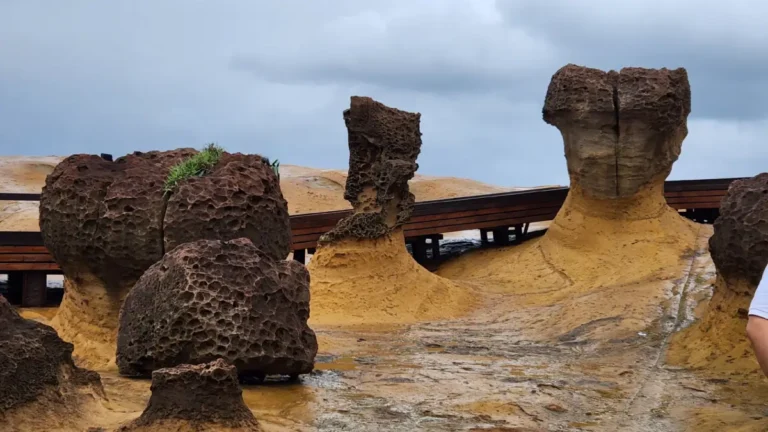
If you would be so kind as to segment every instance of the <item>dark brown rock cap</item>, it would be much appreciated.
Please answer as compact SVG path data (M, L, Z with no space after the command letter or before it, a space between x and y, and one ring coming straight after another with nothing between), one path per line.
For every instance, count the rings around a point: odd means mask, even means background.
M714 233L709 242L709 249L719 275L726 280L745 280L756 288L768 263L768 173L763 173L754 177L732 182L726 195L721 202L720 213L714 224Z
M93 386L101 391L100 377L97 373L76 367L71 356L74 346L61 340L54 329L41 323L21 317L4 297L0 294L0 414L25 403L33 402L48 388L54 388L57 392L60 386L70 384L77 386L84 385Z
M543 111L544 120L549 124L558 126L561 121L567 122L594 114L607 113L613 115L617 127L622 120L639 120L660 131L676 129L685 122L691 111L691 93L687 72L684 68L670 69L665 68L657 69L634 67L626 67L617 72L612 70L607 72L598 69L568 64L560 69L553 75L547 91Z
M181 420L196 424L215 424L222 427L239 428L256 431L260 430L258 422L244 402L237 378L236 368L221 358L207 364L191 365L180 365L176 367L159 369L152 373L151 395L148 405L139 418L119 430L128 431L133 427L148 426L166 420Z
M117 345L117 365L121 374L131 376L148 376L153 370L185 364L199 364L222 358L235 365L241 376L261 379L267 375L297 375L312 372L317 351L317 337L307 323L310 313L309 273L303 265L295 261L277 261L254 245L248 238L226 241L201 240L180 245L147 270L127 295L120 312Z
M348 142L350 154L348 175L344 197L352 204L355 214L344 219L330 232L323 237L322 241L331 241L343 238L378 238L401 226L410 218L415 199L409 190L408 183L418 168L416 161L421 149L420 114L408 112L389 107L368 97L352 96L349 109L344 111L343 116L348 132Z

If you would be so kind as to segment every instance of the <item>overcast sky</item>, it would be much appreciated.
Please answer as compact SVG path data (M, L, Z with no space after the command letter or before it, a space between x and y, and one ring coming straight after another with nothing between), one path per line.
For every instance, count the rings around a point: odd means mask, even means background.
M692 88L693 108L683 152L671 175L675 179L755 175L768 167L768 4L762 0L323 0L235 1L153 0L0 0L0 155L59 155L107 152L117 156L136 150L200 147L213 140L231 151L259 153L282 162L324 168L346 168L348 153L342 113L352 95L367 95L393 107L422 113L423 143L419 173L468 177L501 185L568 184L560 132L541 121L541 110L549 79L558 68L570 62L605 69L627 66L687 68Z

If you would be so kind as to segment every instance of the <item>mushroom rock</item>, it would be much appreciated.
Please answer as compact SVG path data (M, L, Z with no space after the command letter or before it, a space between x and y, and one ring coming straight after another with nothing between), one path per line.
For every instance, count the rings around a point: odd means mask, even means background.
M557 127L562 134L571 187L566 201L541 242L556 247L566 245L583 249L595 244L595 235L609 235L616 240L656 240L663 244L693 244L696 227L667 205L664 195L664 183L681 151L682 143L687 134L687 117L690 112L691 93L685 69L665 69L623 68L618 73L567 64L553 75L545 98L543 117L547 123ZM604 248L599 245L595 245L598 253Z
M220 358L207 364L191 365L186 364L157 370L152 373L151 395L147 407L139 417L128 424L117 429L118 432L132 432L166 430L183 431L200 431L258 432L262 430L258 422L244 402L237 378L236 368Z
M60 339L54 329L44 324L22 318L13 308L4 297L0 297L0 423L13 430L18 423L30 427L41 419L54 420L56 425L62 421L58 416L78 416L87 405L95 403L105 398L99 375L94 372L79 368L74 364L71 356L73 348L71 344Z
M182 244L171 251L145 272L126 297L120 315L117 345L117 365L121 374L131 376L147 376L156 369L184 364L201 364L221 357L235 365L240 375L260 378L273 374L294 376L312 371L317 348L316 336L307 324L310 312L309 274L304 266L295 261L278 261L258 248L246 238L227 241L203 240Z
M410 322L460 314L469 309L473 302L468 292L453 282L437 277L416 263L405 248L402 226L410 217L415 197L409 191L408 183L418 168L416 160L421 148L420 115L388 107L370 98L353 96L349 108L342 113L348 132L350 162L344 197L352 204L353 214L339 221L333 229L321 237L317 250L308 267L312 276L314 322L356 323L367 322Z
M568 64L553 74L544 102L543 120L561 131L570 180L568 196L545 235L520 246L503 250L481 264L470 263L473 253L441 266L438 274L454 279L480 279L494 291L525 296L523 304L548 305L561 317L557 322L532 320L528 328L544 337L573 337L571 331L578 329L578 338L601 337L633 337L659 319L659 299L690 265L691 251L702 248L707 229L684 218L667 205L664 195L664 182L681 151L682 142L687 133L687 117L690 112L690 88L685 70L629 68L609 72Z
M552 77L546 96L543 111L543 119L560 130L565 144L565 153L572 186L578 185L585 195L597 199L613 199L631 197L652 182L664 181L681 151L682 142L687 134L687 117L691 110L691 94L686 69L661 69L625 68L618 72L614 71L604 72L600 70L567 64Z
M768 172L751 178L733 181L721 203L720 214L714 225L714 233L709 241L710 253L717 272L713 294L703 318L678 335L673 341L669 356L672 363L737 374L761 376L761 372L745 332L749 306L768 262Z
M166 250L183 242L203 238L227 240L244 236L263 247L265 251L284 258L289 252L290 236L287 207L272 169L258 156L224 153L210 174L185 180L171 194L163 193L164 182L171 167L196 153L192 148L162 152L134 153L112 161L89 155L73 155L62 161L47 178L40 201L40 225L44 243L61 267L65 277L65 296L52 324L64 339L74 343L76 360L90 367L103 368L113 365L118 314L123 298L146 269L161 258Z

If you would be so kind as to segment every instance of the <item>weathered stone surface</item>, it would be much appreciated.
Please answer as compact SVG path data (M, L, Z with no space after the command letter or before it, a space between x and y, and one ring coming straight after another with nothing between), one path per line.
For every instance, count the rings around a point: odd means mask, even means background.
M768 263L768 172L748 179L733 181L721 203L720 214L714 225L714 233L709 242L710 253L720 276L726 281L746 281L752 292L746 294L753 294Z
M217 428L239 428L237 430L260 431L259 423L244 403L237 378L236 368L223 360L219 359L209 363L197 365L180 365L176 367L156 370L152 374L151 396L148 405L139 418L117 430L125 432L151 427L182 422L192 430L221 430Z
M367 97L352 96L350 108L344 111L344 118L347 129L350 154L349 170L346 184L345 197L352 205L355 213L339 222L335 228L320 239L325 242L343 238L377 238L393 231L410 218L415 197L409 191L408 182L414 175L418 167L416 161L421 149L420 114L407 112L388 107Z
M163 184L168 171L173 164L194 153L193 149L181 149L170 152L135 153L110 162L96 156L86 155L73 155L61 162L47 178L40 201L40 224L44 242L68 278L75 280L82 275L95 275L110 292L117 293L134 283L147 268L163 256L162 233Z
M561 131L565 146L565 153L572 182L580 185L588 195L600 199L610 199L631 197L653 180L666 177L680 154L682 142L687 134L687 117L691 110L690 87L685 69L663 69L623 68L620 72L599 70L569 64L555 73L548 88L543 111L544 120Z
M80 386L91 385L101 388L100 376L96 373L76 367L72 360L72 345L61 340L52 328L39 322L22 318L13 308L4 297L0 295L0 414L23 404L34 401L43 394L48 387L57 391L64 385Z
M95 156L74 155L61 162L46 180L40 204L40 224L44 242L62 268L68 282L62 305L52 323L64 340L76 342L76 357L92 367L113 365L118 314L123 298L139 277L167 251L181 243L201 239L228 239L247 237L277 260L289 254L291 236L287 207L274 172L261 156L224 153L210 174L182 181L172 193L163 192L164 182L172 166L197 152L191 148L164 152L134 153L111 162Z
M287 203L282 195L277 177L269 165L258 155L238 154L223 154L214 170L206 176L193 178L183 182L170 197L165 214L165 250L169 251L180 244L200 239L229 240L246 236L260 249L276 260L285 259L290 252L291 234Z
M122 375L143 376L157 369L186 363L197 364L223 358L235 365L241 375L261 377L270 374L295 375L312 372L317 348L316 336L306 323L309 317L309 274L304 266L294 261L276 261L253 245L248 239L243 238L224 242L204 240L183 244L168 253L145 273L127 296L120 314L117 353L117 364Z

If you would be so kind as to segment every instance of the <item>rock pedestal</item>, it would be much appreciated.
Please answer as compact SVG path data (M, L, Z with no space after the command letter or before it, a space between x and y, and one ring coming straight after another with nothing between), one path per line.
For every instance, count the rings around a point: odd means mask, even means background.
M258 422L243 401L242 392L238 384L236 368L220 359L207 364L193 365L180 365L176 367L156 370L152 374L151 396L148 405L139 418L117 430L120 432L166 430L225 431L261 432Z
M316 336L306 323L309 317L309 274L304 266L294 261L277 261L244 238L224 242L205 240L182 244L167 254L141 277L126 298L120 316L117 346L117 364L121 374L131 376L147 376L156 369L184 364L199 364L222 358L235 365L240 375L262 378L266 375L297 375L312 372L317 348Z
M328 323L417 322L423 320L457 316L467 312L474 304L471 294L461 286L432 274L415 262L405 248L402 226L409 219L413 209L414 197L409 190L408 184L418 167L416 160L421 148L420 115L388 107L368 97L351 97L350 108L344 111L344 120L347 128L350 156L349 170L344 197L352 204L354 213L338 222L332 230L321 237L316 253L311 262L314 321Z
M199 239L229 239L247 237L275 259L284 259L290 251L290 235L287 205L281 194L276 175L260 156L224 153L210 174L185 180L171 193L164 193L163 185L171 167L196 153L192 148L164 152L134 153L111 162L92 155L74 155L63 160L47 178L40 201L40 225L44 243L61 267L66 278L65 295L59 312L52 322L63 338L75 344L75 355L82 364L101 368L113 364L118 313L125 295L146 269L159 260L165 252L182 243Z

